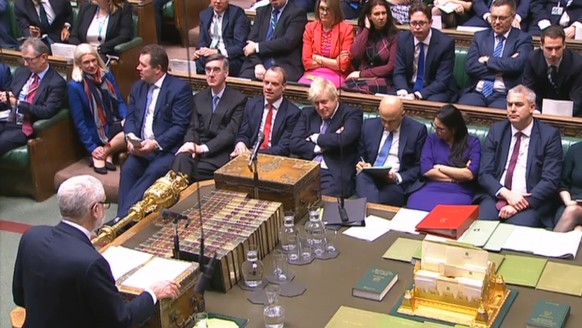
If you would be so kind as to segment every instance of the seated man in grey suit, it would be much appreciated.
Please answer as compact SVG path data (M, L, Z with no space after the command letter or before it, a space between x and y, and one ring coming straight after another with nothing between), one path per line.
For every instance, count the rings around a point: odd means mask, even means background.
M226 85L226 81L229 71L229 63L226 57L218 53L207 58L205 66L206 79L209 87L197 93L194 97L194 104L191 121L184 139L184 143L178 150L172 166L173 171L188 174L190 182L213 179L214 171L230 161L230 154L233 150L234 144L242 119L244 107L247 99L242 93Z
M263 96L257 96L249 100L246 105L243 116L242 124L236 140L235 150L231 153L231 157L235 157L249 150L257 142L259 130L263 132L265 136L264 140L259 147L261 153L284 156L288 156L291 134L297 122L300 112L299 108L284 97L284 93L286 85L286 72L280 67L271 67L267 71L263 80Z
M535 106L535 93L523 85L519 85L508 91L507 102L507 119L492 125L483 147L479 175L479 183L483 190L474 197L480 206L480 218L488 220L503 220L507 223L536 227L542 226L553 228L553 201L557 196L561 174L563 153L560 134L557 129L539 121L533 117Z
M420 158L422 149L427 136L427 129L424 125L406 116L402 101L396 97L389 96L382 99L379 106L380 117L364 120L359 143L360 160L357 164L356 191L359 197L366 197L369 202L378 203L395 206L405 206L405 192L408 186L415 182L420 172ZM364 167L391 167L387 176L376 176L363 170Z

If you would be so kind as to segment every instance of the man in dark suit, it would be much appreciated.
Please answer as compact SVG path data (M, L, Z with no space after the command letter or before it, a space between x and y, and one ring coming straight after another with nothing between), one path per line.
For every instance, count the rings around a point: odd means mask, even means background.
M244 52L246 58L241 69L240 77L258 80L262 80L267 69L274 65L284 68L287 73L288 80L295 82L303 75L304 70L301 57L303 34L307 20L305 12L287 0L270 0L270 4L257 9L256 15Z
M355 109L340 103L337 90L332 82L323 78L316 78L311 84L308 94L308 98L315 106L303 109L292 135L290 149L292 153L304 159L320 162L321 168L321 193L327 195L349 197L354 191L355 166L358 160L358 142L362 126L362 113L359 109Z
M249 150L257 141L259 130L265 134L265 139L259 147L259 152L272 155L289 156L289 147L291 135L299 117L300 113L299 108L284 97L284 93L286 86L286 72L280 67L275 66L268 69L263 80L263 96L257 96L249 100L245 107L242 124L237 137L234 151L231 153L231 157L235 157Z
M37 38L27 38L21 46L21 54L25 67L21 67L16 70L13 77L9 93L0 92L0 103L9 101L14 111L14 120L0 122L0 156L13 149L26 144L28 139L34 137L33 122L39 119L47 119L53 117L58 111L66 106L66 81L48 64L48 56L49 50L47 45Z
M462 25L466 26L491 27L491 22L490 18L491 14L491 8L493 1L489 0L474 0L472 8L475 15ZM516 6L516 13L511 22L511 24L514 28L521 29L527 27L527 19L529 15L530 7L530 1L532 2L536 0L515 0Z
M491 28L486 30L475 33L467 58L465 66L471 81L470 86L461 97L458 102L462 104L503 109L506 103L507 90L519 84L528 56L532 49L531 36L519 30L512 27L512 22L515 16L515 2L511 0L496 0L491 7L491 14L489 18L491 22Z
M204 73L206 58L211 55L220 53L229 59L229 76L237 77L245 57L243 51L250 29L250 22L243 9L234 5L230 5L228 0L222 0L218 1L211 1L211 7L200 12L200 36L193 59L196 60L197 73L202 74Z
M69 38L70 34L69 30L73 21L72 16L72 8L69 0L41 0L37 2L33 0L15 0L15 14L21 31L21 35L25 37L37 37L42 38L45 43L49 44L57 42L67 42Z
M359 143L359 150L360 160L357 164L356 191L359 197L366 197L369 202L378 203L395 206L405 206L405 190L417 180L420 172L420 158L422 149L427 136L427 129L424 125L406 116L403 104L399 98L389 96L382 99L379 106L379 113L380 117L364 120ZM391 167L387 176L377 176L362 170L364 167Z
M536 104L538 109L542 110L542 102L544 98L559 100L569 100L574 102L574 116L582 117L582 73L582 56L576 52L566 47L566 36L561 26L554 25L542 31L541 42L541 49L534 50L530 55L525 67L523 78L523 84L533 90L536 94Z
M17 48L17 41L12 35L9 23L10 18L8 16L7 11L8 13L9 0L0 0L0 48L4 48L15 49Z
M146 189L153 184L155 180L167 173L172 163L174 156L186 131L192 111L192 91L190 85L183 80L167 74L168 64L168 58L164 49L158 45L148 45L142 49L137 67L141 80L135 83L132 87L124 129L128 139L127 147L130 154L123 167L121 173L119 193L120 197L117 215L120 219L127 215L129 208L141 199Z
M454 40L436 29L431 28L432 16L430 8L424 3L412 4L409 12L411 29L400 33L395 67L393 75L394 87L398 96L432 101L449 102L456 100L458 89L453 73L455 56L455 47Z
M483 190L474 197L480 206L480 218L488 220L500 219L512 224L537 227L542 226L553 228L553 200L557 195L562 167L562 148L560 134L558 130L533 118L535 107L535 94L525 86L519 85L509 91L507 98L507 112L508 120L496 123L490 129L483 147L479 175L479 183Z
M21 238L14 269L13 284L13 299L16 304L26 309L25 327L124 327L137 326L154 314L156 300L176 297L179 293L179 285L173 282L157 282L126 304L117 288L108 263L91 243L91 235L104 224L105 210L109 207L102 184L94 176L82 175L67 179L59 188L57 196L62 221L54 227L44 226L35 226L26 231Z
M552 0L531 0L531 11L533 18L533 20L529 30L530 34L537 35L542 31L552 25L559 25L563 27L567 38L572 39L575 37L576 27L582 27L582 0L564 0L560 1Z
M239 130L247 97L225 84L229 66L228 60L224 55L216 54L207 58L205 69L207 83L209 87L197 93L194 97L194 106L190 124L182 145L178 150L172 166L173 171L187 174L191 182L212 179L214 175L214 171L227 163L230 159L230 154L233 150L236 137Z

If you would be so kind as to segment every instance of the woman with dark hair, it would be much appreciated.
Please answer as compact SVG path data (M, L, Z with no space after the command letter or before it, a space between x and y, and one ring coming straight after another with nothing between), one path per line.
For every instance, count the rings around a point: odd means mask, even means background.
M344 16L340 8L339 0L318 0L316 6L315 21L307 23L303 36L302 60L305 70L304 75L299 79L299 83L310 85L313 80L317 77L322 77L327 79L339 88L351 70L351 56L349 52L354 40L353 26L344 20Z
M353 58L360 61L360 70L350 73L341 88L372 94L378 93L389 94L392 90L392 74L396 60L397 46L397 35L398 31L395 25L390 11L388 2L385 0L370 0L365 5L358 21L359 30L350 51Z
M468 134L467 128L461 112L454 106L449 104L440 108L434 120L433 126L435 133L429 135L424 145L421 156L421 170L422 178L409 189L416 191L409 196L407 207L427 211L431 211L437 204L467 205L472 203L475 190L475 181L477 177L480 163L481 147L479 139Z

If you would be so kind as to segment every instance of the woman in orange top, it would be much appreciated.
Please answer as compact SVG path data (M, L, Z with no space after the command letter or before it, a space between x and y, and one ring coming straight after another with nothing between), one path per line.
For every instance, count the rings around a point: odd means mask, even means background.
M344 21L344 16L340 8L339 0L318 0L315 13L317 20L307 23L303 37L303 45L302 60L305 68L305 72L298 82L309 85L317 77L322 77L331 81L336 87L340 86L351 71L351 60L350 49L354 40L354 33L352 25Z

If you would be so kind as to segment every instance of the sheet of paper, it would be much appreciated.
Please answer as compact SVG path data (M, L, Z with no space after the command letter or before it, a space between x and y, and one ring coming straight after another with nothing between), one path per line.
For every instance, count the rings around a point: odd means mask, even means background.
M413 239L401 237L397 238L383 255L382 257L385 259L389 259L402 261L407 262L411 262L414 255L421 247L422 240Z
M261 0L253 4L250 8L250 10L255 11L256 11L257 8L268 5L269 4L269 0Z
M469 26L464 26L460 25L458 26L457 27L457 31L472 32L474 33L479 31L486 30L487 28L487 27Z
M4 120L8 119L10 112L10 110L6 110L4 111L0 111L0 120Z
M390 230L399 231L414 234L420 234L414 229L430 212L403 208L401 208L392 219L390 222Z
M122 283L123 286L144 289L151 286L155 282L163 280L174 280L181 274L194 264L188 262L156 257L147 263L141 268L138 270Z
M509 237L503 245L503 249L507 249L517 251L529 253L533 253L538 244L543 240L545 230L541 228L536 228L520 226L515 226L512 232Z
M190 69L190 73L195 74L196 72L196 63L197 62L188 60L172 59L169 64L171 73L172 72L176 72L189 73L188 69Z
M56 56L73 59L74 57L74 52L76 48L76 45L67 44L63 43L54 43L50 45L51 49L52 56Z
M551 291L561 293L578 296L582 296L582 278L582 267L568 264L553 262L549 261L546 265L537 285L536 289Z
M365 218L366 225L363 227L352 227L344 231L343 234L356 238L371 241L375 240L390 230L390 222L389 220L372 215Z
M499 221L487 220L475 220L472 224L458 240L460 242L468 243L478 247L483 247L487 242L499 224Z
M576 230L564 233L544 230L542 238L543 242L537 242L534 249L534 254L541 255L548 257L569 258L575 258L579 248L582 237L582 232Z
M113 276L116 281L125 274L150 260L154 255L120 246L111 246L101 255L106 259L110 266Z
M537 284L547 262L547 260L543 258L525 256L511 255L507 254L497 273L503 277L506 283L531 287L536 287Z
M545 97L542 102L542 113L547 115L551 115L571 117L573 116L573 101L546 99Z
M455 10L459 5L452 2L448 2L443 5L437 5L437 7L443 11L448 14L454 12Z
M499 252L503 247L507 240L511 234L515 226L510 224L500 223L495 230L483 248L487 249L487 250Z

